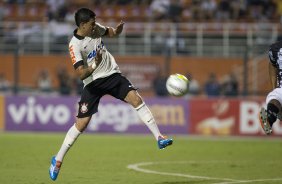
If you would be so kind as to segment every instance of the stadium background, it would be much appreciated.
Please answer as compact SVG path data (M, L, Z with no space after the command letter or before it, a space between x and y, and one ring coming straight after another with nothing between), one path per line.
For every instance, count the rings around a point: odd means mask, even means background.
M38 110L32 110L32 117L28 117L28 110L23 110L22 119L16 123L13 118L23 106L30 107L42 106L42 113L48 110L48 105L52 106L52 112L56 106L64 105L63 101L57 104L58 100L67 98L75 104L81 88L81 83L77 80L68 56L68 42L74 29L73 14L78 7L91 7L97 15L98 21L106 25L115 26L121 19L126 22L123 34L117 38L104 40L106 45L116 58L124 74L138 87L141 94L146 98L152 98L153 105L169 109L171 103L179 101L187 104L179 104L183 110L182 124L186 126L187 134L197 134L201 133L216 134L231 134L239 135L245 132L240 125L245 124L255 127L258 123L255 117L248 124L249 119L241 116L250 113L256 114L270 88L267 67L267 50L270 44L279 39L281 30L280 21L280 1L171 1L88 1L84 0L62 1L1 1L1 43L0 47L1 59L0 71L3 85L2 90L4 99L2 105L4 116L2 129L9 129L9 124L15 125L28 124L28 118L34 119L32 125L25 129L36 130L37 124L42 124ZM172 73L180 73L196 80L198 84L198 89L191 89L191 93L180 99L176 100L168 96L164 89L166 77ZM207 94L205 87L211 74L215 75L221 88L218 93L213 96ZM175 122L169 116L179 116L177 112L166 110L165 118L159 120L161 125L165 124L174 126ZM231 75L235 76L237 86L233 95L225 91L224 84L228 83ZM196 130L202 119L217 118L218 120L203 128L208 130ZM253 103L257 106L243 113L240 104ZM73 116L75 110L69 110L68 125L73 122ZM205 104L205 113L196 112L200 103ZM216 123L226 126L225 130L214 130ZM274 134L281 135L278 124ZM251 135L261 134L259 127ZM44 98L55 99L48 101L45 105ZM170 133L177 133L168 127ZM113 100L107 103L120 103ZM15 106L14 111L8 107ZM166 101L160 105L159 101ZM65 115L57 113L59 117ZM5 88L5 79L8 83Z
M179 136L179 142L188 143L182 136L189 138L195 135L202 138L218 136L223 139L227 137L238 137L248 141L250 136L256 140L267 139L261 129L258 118L259 107L264 105L265 96L270 89L268 77L268 46L281 38L282 1L277 0L235 0L231 1L223 0L174 0L168 1L146 0L142 1L134 0L72 0L68 1L60 0L55 1L31 0L2 0L0 4L0 91L0 128L3 139L11 134L12 140L26 139L24 132L40 141L38 134L45 132L49 135L58 136L56 145L47 149L55 152L69 127L73 124L81 86L75 75L68 53L68 42L74 29L73 14L78 7L90 7L97 15L97 22L114 27L121 19L125 22L124 31L118 38L105 39L105 45L115 57L124 74L134 83L152 111L160 127L161 131L168 135ZM93 141L99 134L104 138L110 134L119 137L121 132L139 139L149 133L130 106L107 96L102 99L98 114L93 118L87 130L88 135L93 136ZM198 85L182 98L169 97L164 88L166 78L172 73L181 73L196 81ZM208 94L205 86L214 74L220 87L217 94ZM273 128L274 132L271 138L278 138L278 146L281 147L282 125L279 121ZM235 77L238 86L230 93L223 87L231 81L231 76ZM197 143L186 146L198 150ZM16 180L0 178L3 183ZM6 158L4 150L0 148L0 153L4 155L2 162ZM9 141L0 144L9 148ZM200 146L206 147L211 142L206 142ZM264 147L258 144L258 151ZM276 164L272 169L280 169ZM282 152L278 147L276 153ZM99 142L104 140L98 137ZM174 183L186 183L182 181Z

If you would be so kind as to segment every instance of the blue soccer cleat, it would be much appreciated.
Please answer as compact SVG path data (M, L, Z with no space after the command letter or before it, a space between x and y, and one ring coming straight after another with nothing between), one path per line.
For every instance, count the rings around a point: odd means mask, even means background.
M51 164L49 170L49 174L51 179L54 181L56 180L60 170L60 168L62 164L62 162L58 161L57 162L54 155L51 160Z
M158 145L159 149L163 149L170 145L172 145L173 141L172 139L169 139L164 136L159 136L158 141Z

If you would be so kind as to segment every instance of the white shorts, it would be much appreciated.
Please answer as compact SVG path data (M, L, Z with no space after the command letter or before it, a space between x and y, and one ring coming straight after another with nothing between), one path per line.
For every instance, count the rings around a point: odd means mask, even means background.
M281 103L279 104L282 104L282 88L276 88L268 94L266 98L266 104L267 104L273 99L277 100Z

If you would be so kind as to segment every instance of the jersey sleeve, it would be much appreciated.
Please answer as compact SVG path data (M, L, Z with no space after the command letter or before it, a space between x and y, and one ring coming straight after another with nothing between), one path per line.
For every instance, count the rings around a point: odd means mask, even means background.
M71 43L69 45L69 51L71 59L71 61L75 69L80 65L83 65L83 59L78 45Z
M95 38L100 37L104 35L105 35L107 29L108 28L96 22L96 26L93 33L93 37Z

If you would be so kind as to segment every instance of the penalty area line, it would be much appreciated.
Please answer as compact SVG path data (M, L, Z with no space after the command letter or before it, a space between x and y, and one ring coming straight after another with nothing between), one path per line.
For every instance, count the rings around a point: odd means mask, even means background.
M141 168L141 167L146 166L152 165L167 164L176 164L199 163L195 161L180 161L176 162L144 162L132 164L128 165L127 168L135 171L140 172L151 174L163 175L170 176L182 177L195 179L208 180L221 180L221 182L211 183L214 184L231 184L250 183L256 182L275 181L281 181L282 179L282 178L263 179L245 180L238 180L227 178L220 178L203 176L199 176L187 174L175 173L164 172L156 171L148 169ZM218 163L218 161L213 161L209 162L200 162L200 163L206 163L206 164L213 163Z
M232 182L244 182L240 180L238 180L227 178L219 178L203 176L199 176L187 174L176 173L162 172L146 169L141 168L139 167L146 166L160 164L169 164L169 163L173 164L174 162L141 162L142 163L131 164L126 167L129 169L131 169L140 172L151 174L163 175L170 176L183 177L188 178L210 180L220 180ZM180 162L182 163L187 163L189 162ZM175 162L176 163L181 163L179 162Z

